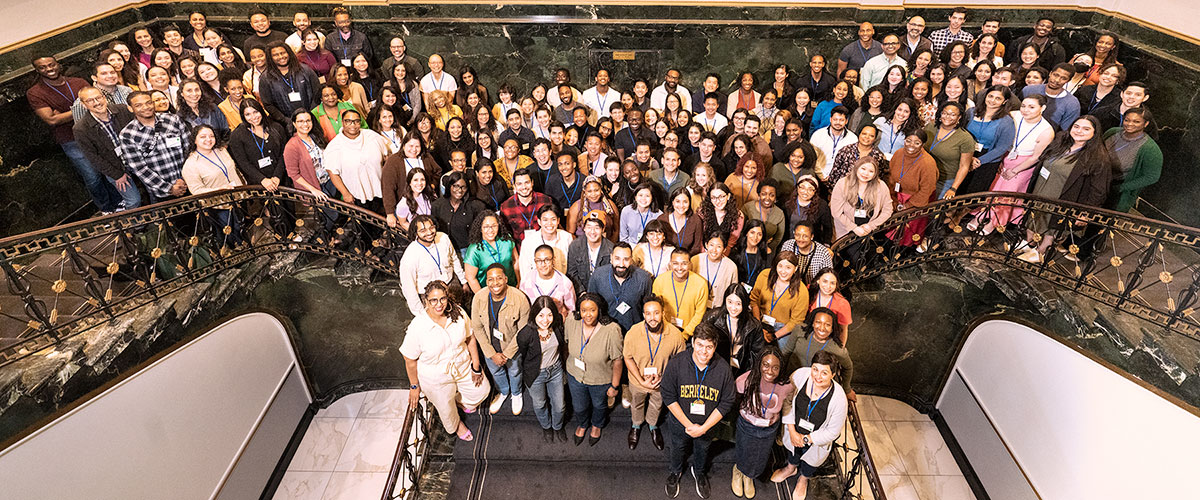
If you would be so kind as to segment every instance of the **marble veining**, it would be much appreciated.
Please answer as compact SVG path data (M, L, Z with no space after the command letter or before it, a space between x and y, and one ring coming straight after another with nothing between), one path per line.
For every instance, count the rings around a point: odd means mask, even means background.
M380 497L386 484L388 474L384 472L333 472L321 500L355 500L372 499Z
M313 419L287 470L302 471L333 471L338 461L340 455L348 439L354 423L354 418L334 418L322 417Z
M387 472L390 468L400 438L404 419L358 418L355 422L335 467L336 472Z
M321 500L331 476L332 472L306 471L287 471L283 477L274 495L272 500Z

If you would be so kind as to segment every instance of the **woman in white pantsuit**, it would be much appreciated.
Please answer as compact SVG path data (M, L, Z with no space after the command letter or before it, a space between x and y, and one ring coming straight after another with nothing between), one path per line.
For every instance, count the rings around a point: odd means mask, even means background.
M472 413L490 392L490 387L481 370L474 336L468 333L466 313L450 300L448 287L443 281L435 280L426 285L423 297L424 313L416 315L410 324L400 350L404 357L409 380L413 382L410 388L410 408L415 407L422 391L434 406L447 432L455 434L462 440L469 441L474 437L460 418L456 404L460 402L465 412Z

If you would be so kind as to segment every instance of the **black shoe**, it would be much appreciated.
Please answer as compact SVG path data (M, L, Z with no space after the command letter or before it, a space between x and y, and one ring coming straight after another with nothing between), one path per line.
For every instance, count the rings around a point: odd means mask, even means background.
M600 441L601 437L597 436L594 437L589 435L588 439L589 445L590 446L594 446Z
M660 429L656 427L656 428L651 429L651 436L652 442L656 449L660 451L664 449L664 439Z
M640 427L634 427L633 429L632 427L628 436L628 445L630 450L634 450L637 446L639 441L640 435Z
M696 489L697 493L700 498L709 498L710 494L710 486L706 475L697 473L694 468L691 468L692 474L696 481Z
M553 431L558 440L564 443L568 441L568 439L564 429L561 428Z
M576 435L572 436L574 437L574 444L577 446L581 445L584 439L584 436L580 436L576 434ZM585 436L586 434L586 429L585 431Z
M551 429L543 429L543 440L548 443L553 443L555 438L554 431Z
M667 479L665 490L668 497L673 498L678 497L681 475L682 474L670 474Z

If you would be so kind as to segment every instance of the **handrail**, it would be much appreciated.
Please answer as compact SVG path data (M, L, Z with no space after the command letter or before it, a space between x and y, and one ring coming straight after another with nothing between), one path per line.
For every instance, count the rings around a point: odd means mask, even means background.
M877 500L886 500L886 494L870 452L865 433L862 427L862 421L854 401L848 401L847 425L853 435L857 449L850 446L844 430L837 446L842 447L845 455L851 463L849 469L845 474L843 485L843 499L847 495L856 498L864 498L860 493L854 493L854 488L860 469L865 476L873 498ZM857 453L853 459L848 458L851 452Z
M831 249L840 256L844 283L849 285L928 262L961 259L975 259L999 264L1008 269L1038 277L1194 340L1200 340L1200 321L1192 315L1200 297L1200 229L1108 210L1021 193L984 192L936 202L926 206L902 210L864 237L850 233L834 242ZM1056 232L1065 248L1049 247L1042 262L1029 262L1018 259L1018 245L1035 219L1047 229L1040 234ZM992 221L1005 222L1004 212L1024 211L1023 215L1011 219L1012 229L1000 223L992 235L980 235L966 227L973 216L981 227ZM926 230L914 241L901 241L910 223L928 222ZM917 252L915 243L924 243L925 249ZM857 255L850 256L851 247L856 247ZM1040 244L1040 236L1031 243Z
M432 408L423 394L417 404L409 407L402 426L400 437L388 476L381 500L394 500L399 498L407 500L414 498L419 489L419 479L426 463L425 454L428 448L429 436L429 423L433 420ZM402 470L405 474L406 484L400 484ZM400 486L399 496L395 494L397 486Z
M133 210L0 239L0 269L6 277L10 294L18 297L24 305L25 319L0 309L0 324L5 329L23 328L20 333L6 331L3 336L19 340L0 347L0 368L129 312L145 304L259 257L287 252L300 252L351 261L395 276L400 255L408 243L407 236L388 226L383 218L359 207L334 200L319 201L307 192L286 188L270 191L260 187L241 187L182 198ZM212 213L228 212L233 222L221 227ZM82 302L76 310L58 311L59 303ZM309 214L299 216L294 208L308 206ZM36 268L48 269L50 277L37 275ZM322 223L337 216L337 225Z

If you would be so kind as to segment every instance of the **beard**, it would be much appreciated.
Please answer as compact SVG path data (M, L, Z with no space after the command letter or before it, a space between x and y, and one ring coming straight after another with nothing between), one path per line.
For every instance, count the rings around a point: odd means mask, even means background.
M661 332L663 328L663 322L659 321L653 324L652 325L648 320L645 325L650 333L657 334Z
M613 265L613 271L615 276L623 279L628 277L630 270L629 266L621 266Z

